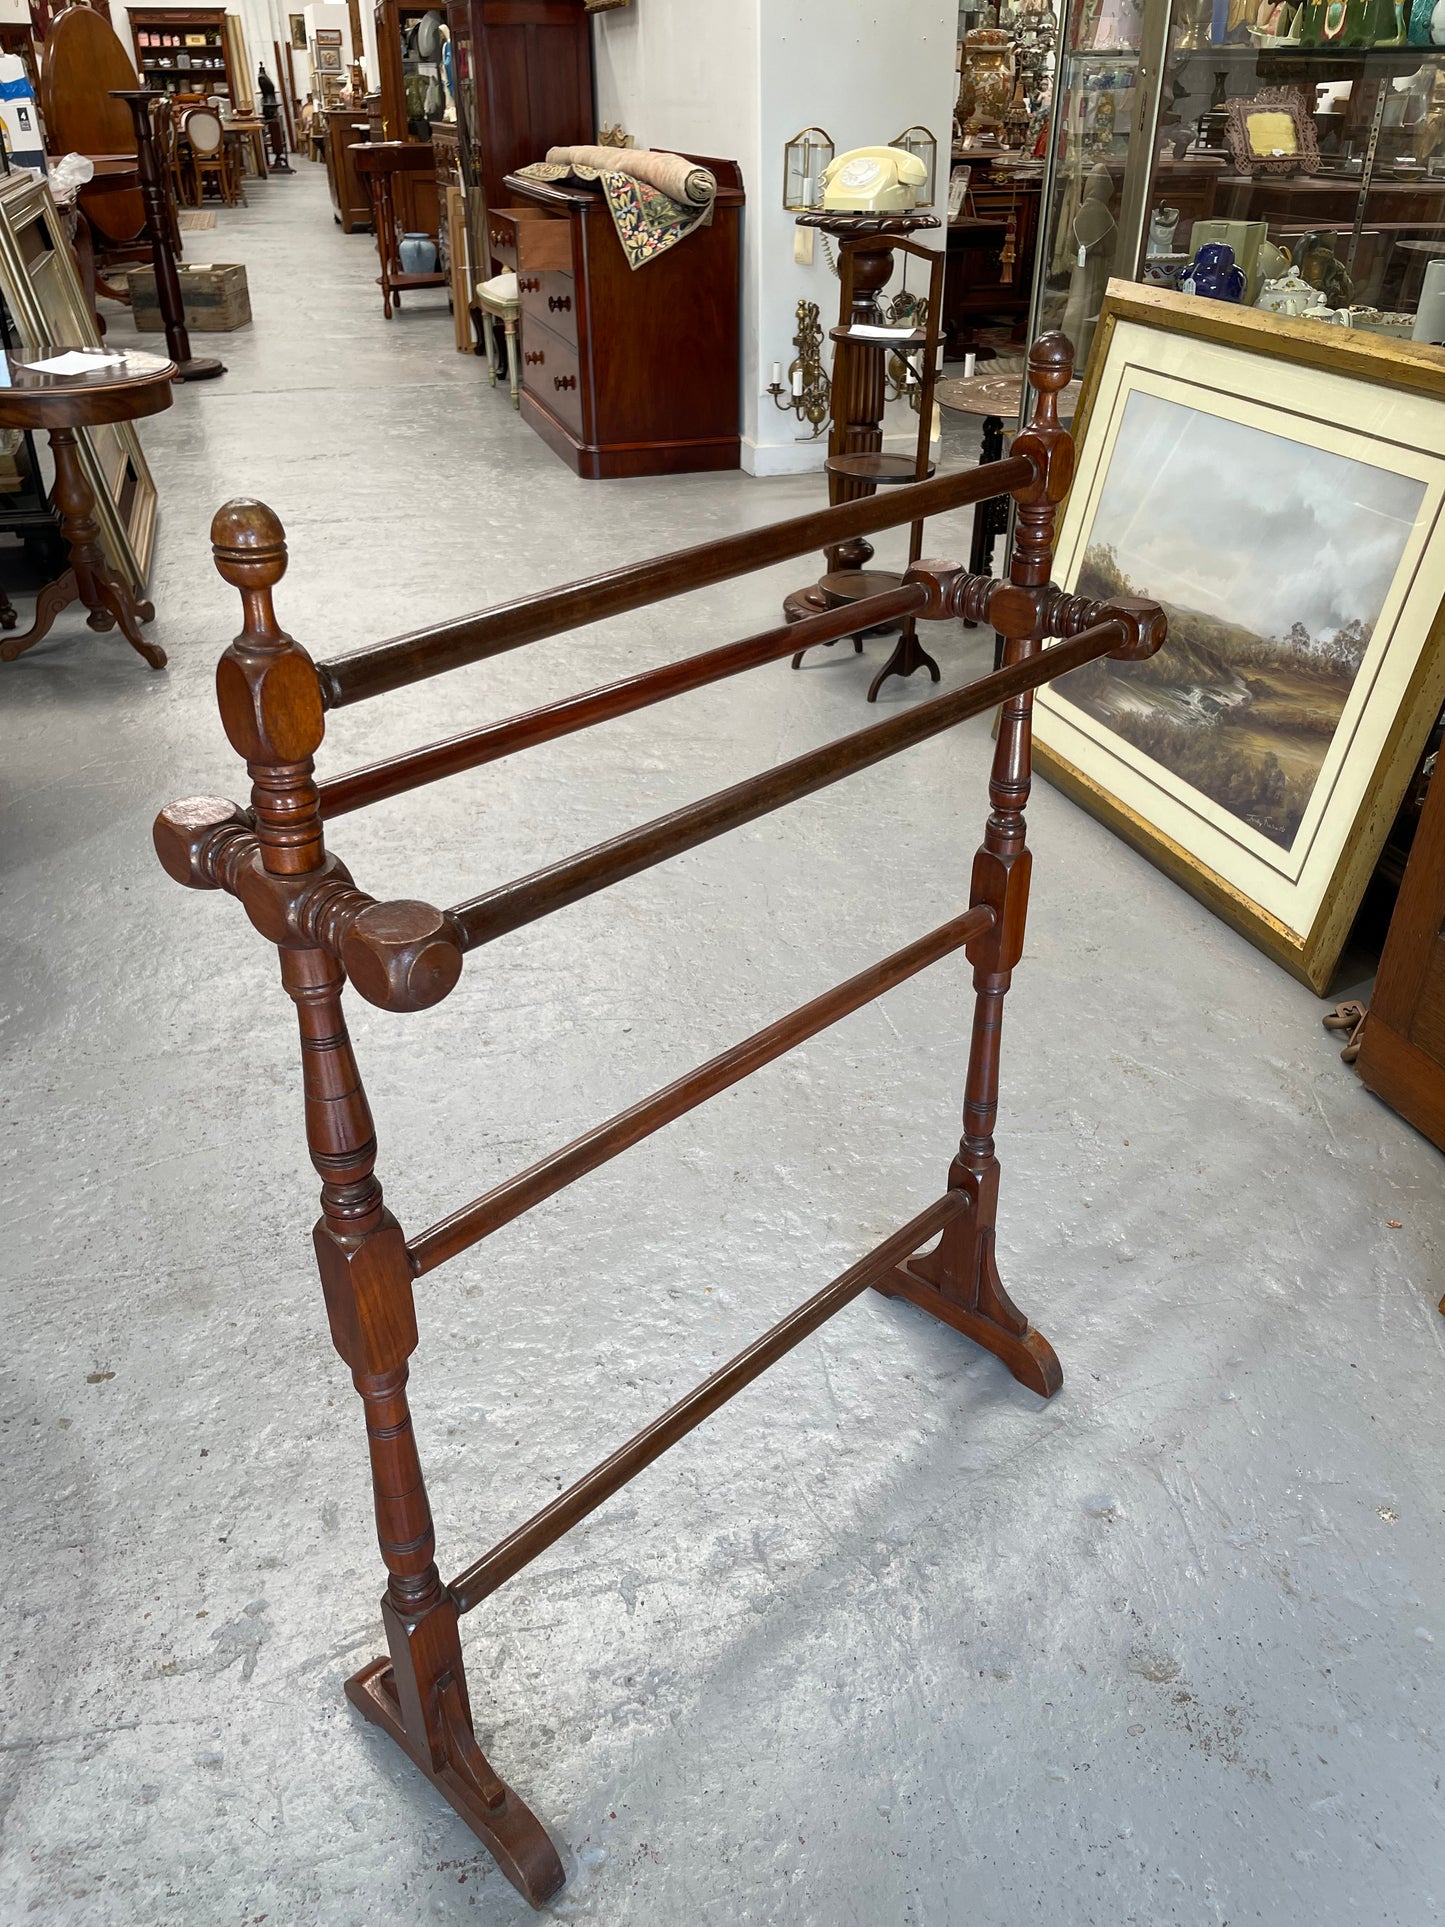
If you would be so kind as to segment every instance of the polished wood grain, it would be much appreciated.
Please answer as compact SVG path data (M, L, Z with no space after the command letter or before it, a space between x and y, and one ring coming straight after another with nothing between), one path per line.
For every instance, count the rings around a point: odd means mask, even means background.
M153 829L158 858L178 883L235 895L258 933L279 950L282 981L299 1014L307 1141L322 1184L315 1247L333 1342L363 1403L386 1592L381 1609L389 1649L347 1682L351 1703L392 1737L536 1907L563 1883L563 1866L543 1827L480 1752L458 1636L458 1619L867 1288L907 1298L1000 1357L1017 1379L1047 1397L1061 1382L1056 1357L1004 1292L994 1254L999 1168L994 1146L1003 1001L1023 949L1029 864L1025 833L1032 688L1104 653L1128 660L1154 653L1165 636L1162 612L1143 601L1099 603L1062 593L1049 581L1054 515L1071 475L1072 441L1057 421L1056 396L1070 376L1069 344L1048 336L1030 358L1037 407L1011 458L980 478L924 483L533 597L320 669L278 623L272 594L287 565L281 525L260 502L230 502L212 524L218 569L242 593L243 631L222 657L216 684L225 733L251 774L250 806L199 796L163 809ZM974 967L975 1013L964 1094L963 1137L941 1196L448 1583L439 1580L434 1527L407 1395L408 1359L418 1343L414 1280L907 977L962 946ZM982 499L1004 485L1015 496L1019 534L1007 582L921 558L887 606L921 621L988 620L1008 639L1003 670L446 912L416 900L377 903L325 845L326 790L313 774L327 702L355 700L521 642L722 581L843 534L904 524L939 501ZM943 924L625 1110L409 1240L381 1198L375 1130L341 1007L344 984L387 1010L416 1010L441 1000L456 981L468 948L932 736L1002 701L988 816L966 906ZM332 780L338 813L755 665L781 654L775 630Z
M463 177L469 196L469 220L478 279L517 263L499 258L489 239L489 218L512 199L504 186L505 176L544 157L551 146L591 145L595 138L591 30L582 0L449 0L447 15L458 82L458 119Z
M1356 1068L1365 1085L1445 1151L1445 779L1439 757L1420 818L1371 997Z
M130 113L125 104L114 97L114 90L134 90L140 85L128 52L104 12L75 4L54 16L42 47L40 101L49 152L133 156L137 148ZM97 179L81 188L78 198L102 248L133 251L145 228L145 208L136 186L115 187Z
M136 596L106 558L95 513L95 498L85 471L75 430L148 417L170 406L176 366L167 359L132 350L121 359L81 374L61 375L37 370L16 354L6 354L6 384L0 388L0 428L48 433L55 471L51 494L69 550L69 568L40 591L31 628L0 643L0 660L12 661L46 637L62 609L78 599L86 606L88 627L99 632L118 626L128 642L153 669L166 666L165 651L141 635L139 625L154 618L153 604ZM52 348L27 360L49 360L64 350Z
M740 451L740 344L742 175L734 161L692 154L720 183L710 221L637 270L629 266L600 188L508 176L503 187L512 203L532 207L546 218L520 221L516 228L517 263L522 301L523 416L575 472L588 479L736 468Z
M340 708L580 626L632 611L661 599L721 583L856 535L878 532L914 518L931 517L1028 484L1033 472L1028 463L1013 457L986 468L939 476L916 487L827 509L630 564L323 661L317 665L326 708Z

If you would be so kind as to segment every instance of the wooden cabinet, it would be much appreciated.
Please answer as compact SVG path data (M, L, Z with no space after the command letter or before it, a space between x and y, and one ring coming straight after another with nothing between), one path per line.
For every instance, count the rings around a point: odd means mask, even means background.
M356 145L369 139L368 123L353 110L330 110L320 116L323 127L327 176L334 217L346 233L368 230L372 224L369 198L356 170L352 151Z
M473 260L481 277L516 263L503 261L488 244L487 210L500 208L511 198L502 187L507 174L544 157L549 146L591 144L595 137L590 30L583 0L451 0L446 13L452 37L463 177L467 192Z
M219 96L234 103L236 95L225 29L225 9L131 8L127 9L142 84L173 95Z
M1025 342L1039 220L1041 185L1039 179L999 180L977 166L963 212L948 223L943 322L947 357L958 358L978 346L977 330L983 321L1009 321L1015 343ZM1001 257L1013 222L1014 258L1006 271Z
M423 55L419 47L427 43L423 22L436 19L437 11L410 0L378 0L374 14L381 83L379 107L380 131L373 139L408 142L430 147L430 116L441 117L444 100L439 53ZM440 229L440 209L434 175L422 171L399 175L395 183L397 216L403 231L424 233L435 239Z
M700 226L669 251L635 271L629 267L600 189L508 178L504 187L518 205L488 215L488 237L502 263L516 266L522 312L522 415L581 477L596 478L735 468L739 460L739 364L740 224L744 198L739 168L731 161L693 156L717 176L719 189L710 226Z
M1445 1150L1445 775L1438 760L1423 808L1370 1002L1356 1066L1364 1084Z

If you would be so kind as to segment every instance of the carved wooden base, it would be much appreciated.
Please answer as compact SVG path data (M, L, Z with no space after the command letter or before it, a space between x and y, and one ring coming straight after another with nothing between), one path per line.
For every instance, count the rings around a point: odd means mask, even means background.
M1051 1344L1014 1305L1000 1282L994 1254L993 1227L961 1218L947 1229L937 1248L906 1262L872 1287L886 1297L903 1298L930 1313L1001 1359L1016 1379L1045 1399L1051 1397L1062 1387L1063 1373Z
M534 1908L539 1908L563 1886L566 1874L548 1834L526 1804L496 1775L475 1741L459 1690L449 1678L439 1690L449 1758L437 1768L413 1746L403 1722L390 1659L377 1658L345 1683L346 1696L369 1721L383 1728L470 1827L511 1882Z
M786 622L795 622L817 613L833 610L851 601L859 601L897 588L903 579L897 572L859 568L832 569L810 587L787 594L783 604ZM853 636L855 653L861 653L864 636L888 634L899 625L896 620L870 627L864 624ZM791 667L797 670L806 654L806 649L791 657Z
M128 641L153 669L165 668L167 659L164 649L142 637L136 624L154 619L154 606L148 601L135 602L126 587L107 568L104 574L91 570L91 588L103 601L88 608L87 625L101 633L118 625ZM59 613L83 595L73 567L39 591L32 628L17 636L9 636L0 646L0 660L13 661L47 635Z
M907 678L920 669L926 669L934 685L940 681L941 673L937 662L923 647L918 639L916 624L910 619L906 624L891 654L870 684L867 696L868 703L875 702L884 683L892 676Z

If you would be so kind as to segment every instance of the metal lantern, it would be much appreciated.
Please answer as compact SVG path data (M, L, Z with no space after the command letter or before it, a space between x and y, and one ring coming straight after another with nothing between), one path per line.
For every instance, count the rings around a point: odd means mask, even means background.
M785 145L784 186L784 208L795 213L818 208L822 200L822 173L834 156L834 142L826 131L817 127L807 127Z
M893 139L889 145L922 160L927 171L924 187L918 193L916 205L920 207L934 206L936 197L937 141L926 127L915 124Z

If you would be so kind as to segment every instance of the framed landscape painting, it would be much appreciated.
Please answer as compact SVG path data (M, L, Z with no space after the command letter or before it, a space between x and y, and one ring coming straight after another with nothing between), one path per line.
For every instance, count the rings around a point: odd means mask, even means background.
M1165 605L1170 636L1157 656L1144 662L1096 662L1040 689L1034 701L1037 766L1319 992L1327 987L1362 895L1445 692L1445 354L1412 344L1130 284L1109 284L1074 424L1079 465L1060 528L1055 579L1086 596L1144 595Z

